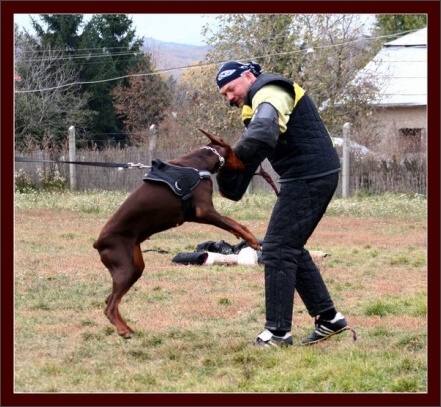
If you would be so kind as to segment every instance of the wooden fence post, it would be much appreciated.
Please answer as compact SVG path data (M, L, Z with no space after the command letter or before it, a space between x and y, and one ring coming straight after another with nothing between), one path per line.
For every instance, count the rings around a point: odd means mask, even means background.
M69 161L76 161L76 151L75 132L75 128L74 126L70 126L68 130L69 144ZM76 175L76 168L75 164L69 164L70 182L70 190L72 191L76 189L77 180Z
M149 158L150 162L152 160L155 153L156 147L157 135L156 128L155 124L152 124L149 129L150 130L149 145L148 150L149 154Z
M350 132L350 128L351 124L347 121L343 126L343 135L342 158L343 163L342 166L342 197L346 199L349 195L349 182L350 178L349 169L350 153L349 155Z

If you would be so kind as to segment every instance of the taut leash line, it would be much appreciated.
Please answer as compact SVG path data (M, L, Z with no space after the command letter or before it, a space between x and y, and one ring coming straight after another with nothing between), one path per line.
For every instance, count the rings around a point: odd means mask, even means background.
M77 161L55 160L47 160L30 158L22 157L15 157L15 162L41 162L45 163L68 164L85 165L102 167L106 167L122 169L141 168L139 169L146 168L151 168L151 166L145 165L141 163L134 163L130 162L126 163L119 163L99 162Z

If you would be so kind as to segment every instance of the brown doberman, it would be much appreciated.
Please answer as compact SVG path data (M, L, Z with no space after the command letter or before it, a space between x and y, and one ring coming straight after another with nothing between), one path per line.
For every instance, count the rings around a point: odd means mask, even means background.
M106 299L105 315L116 328L119 334L125 338L131 338L133 331L121 316L118 308L122 298L141 276L145 267L140 244L154 234L182 225L186 221L212 225L221 228L246 241L256 250L260 249L260 243L247 227L230 218L220 215L214 207L212 199L213 185L210 175L216 173L221 167L225 169L243 171L244 167L230 146L221 139L200 129L210 140L209 144L180 158L170 160L166 164L179 171L189 167L200 174L204 174L186 196L186 201L164 182L156 182L145 179L143 183L133 191L106 223L93 247L98 250L102 262L110 272L113 282L112 290Z

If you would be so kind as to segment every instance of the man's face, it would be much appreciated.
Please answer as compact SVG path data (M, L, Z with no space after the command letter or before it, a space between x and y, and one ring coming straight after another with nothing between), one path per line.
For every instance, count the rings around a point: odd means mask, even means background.
M235 106L239 108L242 108L244 104L244 100L251 86L255 79L254 75L246 71L242 76L231 81L222 87L219 91L228 101L231 106Z

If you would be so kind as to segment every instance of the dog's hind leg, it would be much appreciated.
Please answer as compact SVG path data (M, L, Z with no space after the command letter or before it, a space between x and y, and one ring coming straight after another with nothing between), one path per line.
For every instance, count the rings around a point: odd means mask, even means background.
M119 305L122 298L142 275L145 265L142 255L140 245L136 244L132 249L122 245L117 248L106 248L100 252L102 262L108 269L113 280L112 291L106 299L106 307L104 312L109 320L116 328L118 333L125 338L130 338L134 331L129 327L122 317L119 311Z

